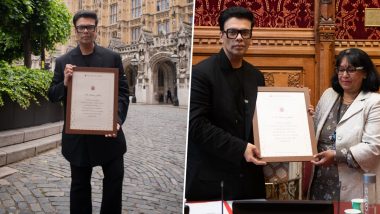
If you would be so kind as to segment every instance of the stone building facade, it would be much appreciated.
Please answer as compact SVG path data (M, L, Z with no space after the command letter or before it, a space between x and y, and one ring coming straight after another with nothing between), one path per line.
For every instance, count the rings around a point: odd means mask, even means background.
M132 99L142 103L152 104L167 103L167 90L171 91L174 104L178 104L184 106L188 106L189 87L190 81L192 29L193 11L193 0L74 0L64 0L72 14L81 9L92 10L97 12L99 19L97 37L97 43L103 47L107 47L121 54L130 89L131 100ZM53 56L56 57L64 53L76 46L74 27L73 26L70 41L65 45Z

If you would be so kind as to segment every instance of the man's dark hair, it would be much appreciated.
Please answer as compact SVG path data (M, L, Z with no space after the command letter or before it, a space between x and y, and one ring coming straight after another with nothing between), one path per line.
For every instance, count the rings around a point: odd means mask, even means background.
M221 13L218 20L221 32L222 31L224 31L224 25L227 20L234 17L240 19L246 19L250 21L251 23L251 29L253 28L254 24L254 17L252 12L247 9L243 7L230 7L221 12Z
M73 23L75 27L76 25L76 23L79 18L91 18L95 20L95 26L97 26L98 22L97 14L93 11L85 10L81 10L79 11L75 14L73 18Z
M350 48L340 52L336 60L335 69L339 67L343 59L346 58L349 64L354 67L363 67L362 71L366 73L366 78L362 80L361 91L366 92L376 92L379 90L380 80L379 75L377 71L375 66L370 58L367 53L360 49L356 48ZM341 95L343 95L344 89L340 86L337 72L334 72L334 75L332 79L332 87L335 91Z

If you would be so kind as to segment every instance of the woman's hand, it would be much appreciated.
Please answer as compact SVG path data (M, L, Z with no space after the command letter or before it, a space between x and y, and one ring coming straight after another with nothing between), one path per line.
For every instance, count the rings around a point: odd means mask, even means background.
M308 110L308 114L312 117L314 117L315 111L314 110L314 106L313 105L309 105Z
M328 150L321 152L315 155L314 156L315 160L311 160L311 164L312 163L317 166L329 166L333 164L335 162L334 159L336 155L336 151L334 150Z

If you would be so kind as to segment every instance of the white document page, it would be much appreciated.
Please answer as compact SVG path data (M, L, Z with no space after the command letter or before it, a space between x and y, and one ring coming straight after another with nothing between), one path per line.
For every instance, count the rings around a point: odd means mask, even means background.
M256 107L258 122L258 126L260 141L260 151L262 157L300 156L307 156L312 155L312 151L310 135L308 123L307 107L305 102L304 93L284 92L258 92Z
M113 131L113 119L114 97L114 73L88 72L73 72L72 87L71 120L70 122L71 129L106 130Z

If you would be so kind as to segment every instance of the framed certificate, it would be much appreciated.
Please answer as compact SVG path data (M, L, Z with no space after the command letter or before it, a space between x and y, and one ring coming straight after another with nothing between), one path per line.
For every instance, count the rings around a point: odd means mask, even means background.
M68 84L67 99L65 132L71 134L86 134L95 135L116 134L117 128L118 90L118 68L106 68L84 67L74 67L72 79Z
M313 122L311 117L308 113L308 108L310 104L309 92L307 88L277 87L259 87L253 121L253 125L254 141L260 152L263 161L270 162L306 161L313 160L313 155L317 153Z

